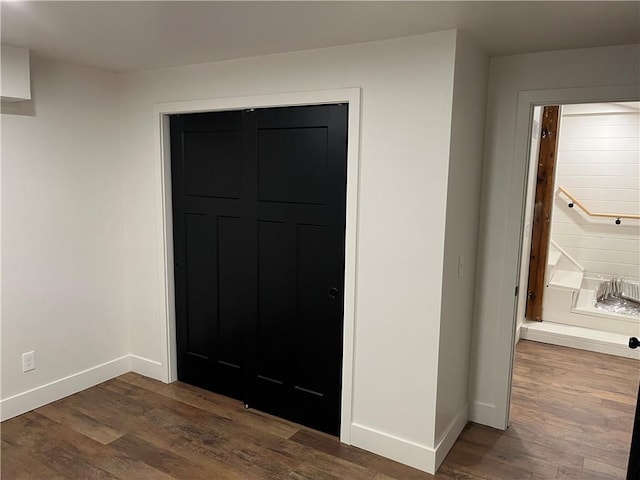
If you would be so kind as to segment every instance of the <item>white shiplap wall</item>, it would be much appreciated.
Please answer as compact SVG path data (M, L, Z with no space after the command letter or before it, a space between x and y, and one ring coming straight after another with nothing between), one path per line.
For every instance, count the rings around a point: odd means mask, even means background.
M626 103L569 105L562 107L559 142L556 169L556 187L563 186L592 211L596 212L640 214L640 102ZM551 237L580 263L584 266L586 272L636 277L640 277L640 220L622 219L622 225L615 225L615 219L590 217L577 207L570 209L566 197L555 190Z

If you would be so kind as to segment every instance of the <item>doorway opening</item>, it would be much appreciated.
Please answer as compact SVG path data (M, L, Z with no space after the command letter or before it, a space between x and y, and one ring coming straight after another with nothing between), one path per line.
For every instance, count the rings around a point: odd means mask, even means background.
M624 285L640 285L640 172L640 102L612 102L535 107L533 111L520 275L516 317L517 321L509 417L511 434L521 432L548 440L553 432L553 448L564 452L566 463L556 466L566 474L609 475L613 478L624 478L629 458L640 377L640 354L629 348L629 338L640 331L640 316L634 291L622 292ZM580 465L570 465L572 454L581 457Z
M640 102L613 102L536 107L534 111L525 221L522 250L519 300L517 313L519 337L623 356L640 358L637 353L626 348L629 336L637 334L640 326L640 231Z

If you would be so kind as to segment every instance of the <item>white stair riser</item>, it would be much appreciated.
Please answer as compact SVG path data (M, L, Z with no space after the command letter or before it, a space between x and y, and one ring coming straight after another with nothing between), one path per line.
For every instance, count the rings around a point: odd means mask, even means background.
M547 310L563 310L569 312L573 305L573 292L569 290L556 288L550 286L545 288L543 300L543 313Z

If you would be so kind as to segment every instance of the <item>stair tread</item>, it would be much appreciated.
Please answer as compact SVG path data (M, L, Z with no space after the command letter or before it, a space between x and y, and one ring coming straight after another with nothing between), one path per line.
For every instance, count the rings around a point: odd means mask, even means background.
M581 289L575 305L571 311L575 313L606 318L618 318L633 322L633 317L627 315L606 310L601 310L595 307L596 299L596 291L592 289Z
M583 311L587 311L594 310L595 300L595 290L586 288L580 290L575 306L573 310L582 312Z
M548 286L564 289L575 290L579 290L581 286L584 274L583 272L579 272L563 270L556 270L551 279Z

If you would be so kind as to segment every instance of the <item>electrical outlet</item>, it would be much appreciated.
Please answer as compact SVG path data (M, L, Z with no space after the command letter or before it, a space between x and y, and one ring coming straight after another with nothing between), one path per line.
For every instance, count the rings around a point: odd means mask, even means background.
M464 275L464 256L459 256L458 263L458 278L462 278Z
M34 351L30 351L22 354L22 362L23 372L27 372L35 369L35 353Z

